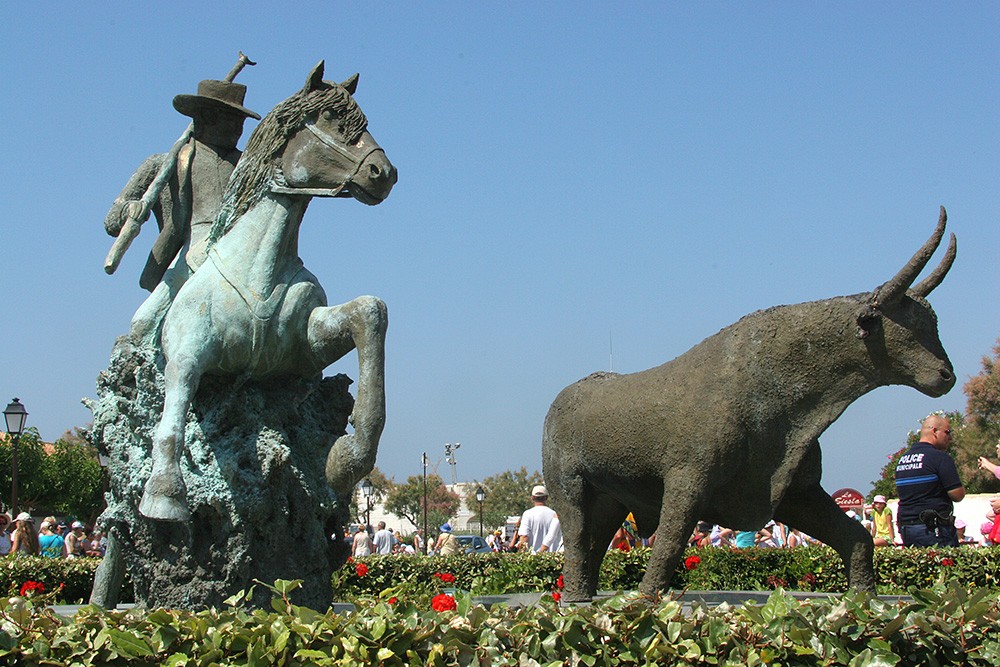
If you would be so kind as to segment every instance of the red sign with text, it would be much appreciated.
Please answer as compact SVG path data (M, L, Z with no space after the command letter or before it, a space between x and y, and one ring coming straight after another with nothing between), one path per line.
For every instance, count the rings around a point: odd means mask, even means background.
M849 488L845 488L837 491L831 495L840 508L845 512L852 510L860 515L864 505L864 497L859 491Z

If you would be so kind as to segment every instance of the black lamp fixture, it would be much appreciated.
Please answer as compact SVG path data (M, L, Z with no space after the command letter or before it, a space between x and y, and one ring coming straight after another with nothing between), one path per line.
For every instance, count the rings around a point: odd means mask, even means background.
M486 494L481 486L477 486L475 494L476 499L479 505L480 537L483 537L483 526L484 522L483 513L483 504Z
M16 517L18 513L17 495L18 477L18 450L19 440L24 428L28 414L25 408L18 398L14 398L4 411L6 428L12 442L11 497L11 517Z
M370 525L370 516L372 505L373 485L369 478L365 478L360 484L362 495L366 501L367 505L365 518L366 528Z

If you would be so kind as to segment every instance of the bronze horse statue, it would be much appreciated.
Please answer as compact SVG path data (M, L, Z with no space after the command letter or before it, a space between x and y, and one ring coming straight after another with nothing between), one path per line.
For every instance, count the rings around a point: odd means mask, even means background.
M181 286L164 317L159 342L165 361L165 391L163 413L153 436L152 473L145 486L138 511L152 519L186 522L190 516L180 464L188 409L203 376L213 373L254 379L285 375L313 376L354 349L358 350L359 372L357 395L351 419L355 432L340 437L331 448L326 465L327 480L336 492L345 494L372 468L385 418L384 377L384 345L388 319L385 304L377 297L363 296L340 305L328 306L325 292L298 256L299 227L312 196L350 197L372 206L385 200L397 179L396 170L368 131L366 118L354 99L357 75L342 84L324 81L322 61L310 73L303 88L276 106L256 127L231 178L209 238L208 260Z

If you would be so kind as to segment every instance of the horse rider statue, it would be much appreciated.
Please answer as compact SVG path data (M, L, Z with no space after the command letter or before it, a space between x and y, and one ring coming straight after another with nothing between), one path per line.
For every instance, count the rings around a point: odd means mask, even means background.
M131 241L152 212L160 230L140 278L140 286L153 293L133 316L130 333L134 343L157 345L161 321L181 285L205 261L207 237L219 211L222 195L241 154L237 146L246 118L260 119L260 115L243 106L247 87L232 80L245 64L254 64L241 53L239 61L225 80L204 80L199 83L196 95L180 94L173 99L174 109L193 120L170 152L149 156L132 175L106 216L105 228L109 235L118 237L105 265L106 272L112 273Z

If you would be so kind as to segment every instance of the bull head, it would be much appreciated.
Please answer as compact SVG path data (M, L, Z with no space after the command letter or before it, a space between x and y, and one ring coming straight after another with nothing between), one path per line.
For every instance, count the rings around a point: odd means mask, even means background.
M944 233L947 217L945 209L941 207L939 221L933 234L902 269L891 279L873 291L867 299L867 304L857 316L857 334L864 342L879 374L879 384L903 384L911 386L928 395L936 397L948 392L956 384L953 369L938 335L936 315L926 299L930 292L940 284L951 267L956 255L957 243L955 235L951 234L949 247L939 266L924 280L915 286L910 287L939 245Z

